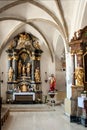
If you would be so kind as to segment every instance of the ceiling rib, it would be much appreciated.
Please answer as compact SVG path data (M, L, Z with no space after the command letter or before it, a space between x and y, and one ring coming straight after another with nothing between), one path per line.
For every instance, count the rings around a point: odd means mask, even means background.
M59 20L52 11L51 11L43 5L36 1L30 0L18 0L16 1L4 6L5 7L0 8L0 13L4 12L5 11L10 8L20 4L24 4L24 3L28 2L40 8L46 12L52 17L59 27L63 34L64 39L66 39L66 36L63 28L62 25Z
M55 0L60 14L64 28L65 32L66 32L65 35L66 33L66 38L68 38L68 30L66 21L64 16L64 12L62 7L61 2L60 0Z
M48 42L46 38L42 32L40 31L41 30L37 28L39 27L37 27L32 23L29 22L29 25L33 26L37 31L38 29L38 31L43 37L46 42L49 49L52 60L53 63L54 59L53 61L53 55Z
M20 27L23 26L24 24L28 24L31 25L33 28L37 30L43 38L44 39L49 49L49 51L52 59L52 63L54 60L53 60L53 55L52 55L52 52L50 48L49 44L45 36L44 35L43 33L38 29L38 27L35 26L34 24L30 22L31 20L29 22L25 22L25 20L22 20L22 22L24 22L24 23L21 23L21 26L17 26L18 27L18 30ZM15 31L12 31L12 33L9 34L3 43L3 44L2 43L0 48L0 55L1 55L2 51L6 45L7 41L11 35L16 31L17 31L17 28L16 29L14 29ZM16 19L16 20L19 20L19 19ZM6 18L8 20L8 19ZM10 18L10 17L9 17ZM13 19L14 19L14 18ZM11 20L11 19L10 19Z

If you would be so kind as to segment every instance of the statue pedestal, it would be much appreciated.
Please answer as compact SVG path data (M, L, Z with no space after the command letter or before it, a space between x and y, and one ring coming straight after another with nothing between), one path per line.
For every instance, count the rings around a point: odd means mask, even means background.
M48 92L48 94L50 97L50 102L52 106L54 106L56 102L56 97L55 97L57 93L58 92Z

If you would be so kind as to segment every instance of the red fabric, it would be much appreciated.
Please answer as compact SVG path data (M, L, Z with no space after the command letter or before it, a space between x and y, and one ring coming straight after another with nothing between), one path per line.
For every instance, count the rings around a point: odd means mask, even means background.
M56 81L54 77L50 83L50 91L54 91L56 86Z

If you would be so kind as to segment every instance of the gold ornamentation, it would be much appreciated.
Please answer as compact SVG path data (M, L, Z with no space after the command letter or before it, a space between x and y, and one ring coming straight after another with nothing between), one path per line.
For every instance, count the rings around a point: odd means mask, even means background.
M25 65L23 65L22 70L22 74L25 75L26 73L26 69Z
M12 57L8 56L8 60L12 60Z
M27 54L27 57L28 55L31 59L31 54L29 50L26 50L24 47L21 51L20 49L20 52L17 54L20 55L24 53Z
M21 59L20 61L19 59L18 66L18 74L21 75L22 67Z
M26 84L23 84L21 90L23 92L27 92L27 88Z
M76 53L75 50L71 50L70 54L71 52L71 55L74 55Z
M82 55L83 54L83 50L78 50L76 51L77 55Z
M79 62L82 58L82 56L80 54L78 57Z
M34 42L34 46L36 49L40 49L40 46L38 41L36 41Z
M30 63L27 63L27 68L26 66L27 70L27 76L31 75L30 74Z
M37 58L34 56L32 56L32 60L35 60Z
M24 47L25 45L25 43L26 45L28 41L29 43L29 38L28 34L20 34L20 36L18 42L18 46L20 47Z
M18 56L13 56L13 58L12 56L13 60L18 60Z
M13 69L14 68L10 67L8 73L8 80L10 83L13 79Z
M36 82L40 82L40 71L37 67L35 70L35 80Z
M11 41L10 42L10 46L9 44L8 48L10 51L14 46L14 40L13 40Z
M24 61L24 63L27 58L29 56L25 53L22 53L21 57Z
M76 86L80 87L84 86L83 80L84 76L84 69L81 67L77 67L75 71L75 76L76 82Z
M36 60L40 60L41 58L40 57L36 57Z
M32 52L32 56L33 55L36 53Z

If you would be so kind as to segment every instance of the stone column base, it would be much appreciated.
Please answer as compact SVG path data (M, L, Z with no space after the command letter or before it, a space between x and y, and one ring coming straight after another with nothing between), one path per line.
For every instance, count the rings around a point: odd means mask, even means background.
M65 103L64 107L65 105L65 114L68 116L72 115L71 114L71 100L67 98L65 98L64 105Z

